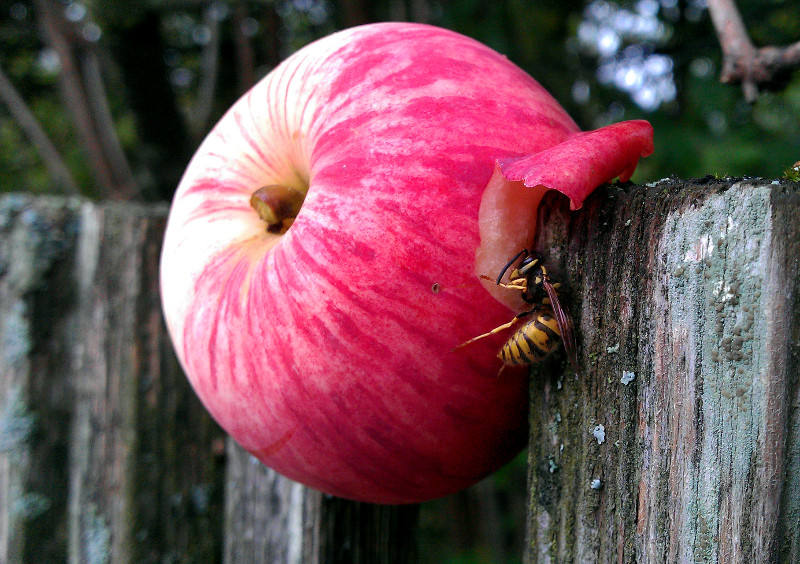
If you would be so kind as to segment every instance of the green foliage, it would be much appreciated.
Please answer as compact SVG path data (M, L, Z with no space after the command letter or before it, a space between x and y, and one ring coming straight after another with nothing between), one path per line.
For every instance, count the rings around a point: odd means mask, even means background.
M28 191L42 194L52 192L53 183L36 150L26 138L16 122L4 112L0 112L0 192ZM91 175L87 166L86 157L80 145L74 142L74 131L67 115L56 97L43 95L32 98L31 109L39 121L46 126L47 133L59 149L64 160L79 184L86 187L86 195L93 195Z
M800 182L800 160L793 165L785 170L783 174L783 178L795 182Z
M378 20L416 18L456 30L491 45L532 74L559 100L584 129L624 119L643 118L652 121L656 134L656 152L643 162L633 181L642 182L668 176L697 177L716 172L734 175L777 177L797 160L800 143L800 73L795 73L784 91L762 94L753 107L745 104L739 86L719 84L720 49L705 11L695 2L662 5L655 15L661 30L652 36L617 31L619 57L631 46L646 55L663 54L669 58L675 96L653 108L640 108L629 93L598 77L598 67L612 60L583 43L579 36L583 25L598 13L606 15L593 22L613 27L615 14L640 17L646 4L632 0L605 1L549 0L533 3L516 0L485 2L474 0L345 2L341 0L218 1L219 67L211 112L206 123L187 125L194 113L204 73L208 4L150 0L146 2L103 2L95 1L58 3L63 9L86 8L80 18L71 24L76 35L92 22L102 31L98 42L105 88L117 136L146 195L168 193L203 134L248 85L241 83L241 40L245 38L252 56L252 76L257 79L288 54L314 39L342 27ZM62 99L58 81L58 61L43 35L32 0L0 0L0 65L45 129L85 195L97 194L90 161ZM0 103L0 190L50 191L54 186L37 152L4 105ZM800 39L800 26L793 3L741 0L737 3L756 45L784 45ZM131 77L127 74L141 65L123 54L142 49L142 22L157 21L162 54L148 57L164 61L145 70L151 75ZM156 109L141 86L160 86ZM236 26L245 25L248 33L236 35ZM173 106L176 113L163 112Z

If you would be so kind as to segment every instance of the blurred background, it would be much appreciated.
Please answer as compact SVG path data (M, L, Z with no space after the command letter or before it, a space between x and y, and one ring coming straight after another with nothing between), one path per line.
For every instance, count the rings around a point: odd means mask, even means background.
M373 21L402 20L425 22L453 29L490 45L533 75L561 102L582 128L593 128L624 119L646 118L655 126L656 154L642 162L633 180L644 182L672 175L686 177L738 175L778 177L800 157L800 73L795 72L774 92L762 92L753 104L746 102L739 86L720 84L721 51L704 0L538 0L453 0L263 0L259 1L143 0L138 1L0 0L0 190L49 194L80 194L86 197L151 201L169 200L195 147L231 103L286 56L314 39L343 28ZM525 512L525 453L515 462L465 493L422 505L420 545L426 562L518 562L522 553ZM786 45L800 39L800 1L738 0L739 9L755 45Z
M656 153L641 164L634 181L655 180L666 176L743 175L777 177L800 157L800 73L776 93L762 93L752 106L745 101L740 86L720 84L720 47L709 18L705 0L543 0L535 2L519 0L376 0L139 0L0 0L0 190L45 193L77 193L96 198L168 200L194 148L232 102L281 60L311 40L339 29L371 21L408 20L427 22L456 30L492 46L533 75L555 96L583 128L593 128L624 119L647 118L656 128ZM738 6L755 45L784 45L800 39L799 0L738 0Z

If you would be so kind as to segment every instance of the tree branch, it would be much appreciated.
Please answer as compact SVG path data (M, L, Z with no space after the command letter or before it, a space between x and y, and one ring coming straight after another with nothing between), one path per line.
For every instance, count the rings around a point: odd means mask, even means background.
M0 67L0 98L5 103L14 119L31 142L36 148L43 162L54 182L64 191L71 194L78 194L79 190L70 172L58 151L44 130L19 93Z
M93 126L79 69L69 43L60 28L59 17L56 12L57 8L50 0L37 0L35 3L43 31L47 42L58 55L61 68L59 75L59 82L64 102L72 116L73 122L88 156L91 169L98 187L104 193L110 191L113 184L113 177L102 149L102 145Z
M188 131L186 118L179 108L176 94L169 81L169 72L163 55L166 48L162 34L162 17L167 13L150 2L127 3L113 2L92 2L92 15L103 30L103 46L108 49L123 85L126 106L134 116L139 144L136 154L137 168L146 170L139 187L144 198L170 199L192 152L192 144Z
M135 180L133 173L114 126L114 121L108 103L108 99L100 70L100 62L94 48L85 53L82 62L82 66L87 95L87 101L91 110L96 130L100 139L115 181L115 197L122 199L133 199L138 196L140 191Z
M757 99L760 87L764 89L779 89L784 87L791 72L800 67L800 42L785 46L771 46L756 48L751 41L741 17L733 0L708 0L708 9L720 43L723 54L723 64L720 80L724 83L741 83L746 101L752 103Z
M59 81L64 102L69 111L88 156L97 185L103 196L119 199L131 199L139 193L114 130L104 90L91 46L76 44L79 40L60 13L58 5L52 0L36 0L35 4L46 40L58 55L61 66Z
M250 37L245 33L244 26L248 16L247 4L239 3L234 7L233 18L233 35L236 55L238 88L239 94L246 92L255 82L255 59Z
M337 12L341 20L342 27L351 27L367 23L370 21L368 5L365 0L340 0L337 4Z
M220 38L218 8L212 3L204 12L204 24L209 32L209 38L203 50L201 60L201 75L197 98L189 115L190 123L194 136L200 138L206 131L212 112L218 74Z

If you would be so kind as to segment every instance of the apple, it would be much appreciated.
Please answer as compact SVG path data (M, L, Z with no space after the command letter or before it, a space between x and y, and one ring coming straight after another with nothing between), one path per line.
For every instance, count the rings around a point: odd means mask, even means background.
M628 179L640 158L652 152L652 129L646 121L627 122L584 133L536 81L491 48L451 31L420 24L386 23L351 28L322 39L293 54L234 104L201 145L184 174L171 207L161 260L161 285L164 313L177 354L196 393L219 424L260 461L290 478L336 496L379 503L410 503L441 496L471 485L510 459L526 443L526 372L506 370L499 379L497 353L505 335L455 350L455 346L508 320L520 304L519 293L496 287L478 276L495 276L510 257L531 244L538 202L547 188L565 193L575 209L596 186L617 177Z

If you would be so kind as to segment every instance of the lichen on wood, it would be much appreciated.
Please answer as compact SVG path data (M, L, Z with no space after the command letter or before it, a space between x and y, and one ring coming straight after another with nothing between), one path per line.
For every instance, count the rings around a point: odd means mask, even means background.
M161 314L158 283L158 264L167 206L92 202L77 198L52 198L13 194L0 196L0 562L273 562L272 554L298 562L410 562L417 509L381 507L328 498L250 462L242 449L226 451L224 436L193 393L175 357Z
M565 203L554 199L552 211L540 217L537 245L570 290L566 298L575 318L581 352L581 375L563 374L556 379L539 370L531 385L529 561L707 561L712 562L795 561L800 557L798 416L791 403L797 401L800 236L796 219L800 213L800 194L795 183L709 178L692 182L664 181L647 186L604 186L581 211L570 214ZM590 430L602 423L606 440L600 445ZM599 490L590 486L596 478L604 485ZM547 475L552 460L559 470Z
M211 514L201 515L190 493L207 484L222 486L222 465L208 447L220 434L190 390L173 355L159 311L157 264L167 207L129 204L95 204L79 198L52 198L15 194L0 196L0 388L6 409L0 415L5 450L0 453L0 562L105 562L174 560L176 555L196 561L214 560L221 544L221 527Z

